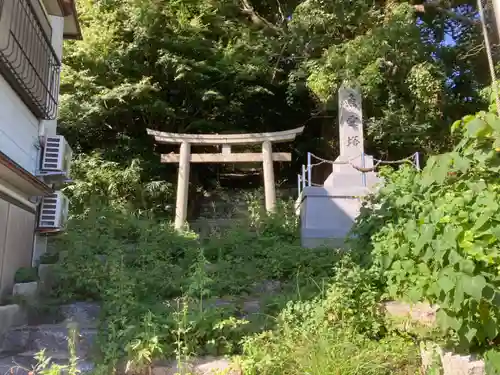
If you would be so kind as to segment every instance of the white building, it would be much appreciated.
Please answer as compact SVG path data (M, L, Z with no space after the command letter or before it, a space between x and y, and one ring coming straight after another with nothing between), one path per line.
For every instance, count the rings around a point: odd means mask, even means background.
M12 288L15 273L19 268L31 266L37 256L45 251L47 232L56 232L62 229L67 211L67 200L57 192L63 182L68 178L71 150L66 146L63 138L57 136L57 114L59 90L59 80L64 39L80 39L81 35L75 7L75 0L0 0L0 299L9 294Z

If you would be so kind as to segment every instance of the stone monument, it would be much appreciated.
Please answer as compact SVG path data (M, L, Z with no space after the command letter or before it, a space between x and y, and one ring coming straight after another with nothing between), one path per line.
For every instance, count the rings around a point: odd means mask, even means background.
M332 164L332 172L321 187L308 186L304 188L299 199L300 209L302 246L307 247L315 247L325 244L338 247L343 247L345 239L359 213L362 198L370 193L379 180L374 170L374 157L364 154L364 146L361 93L358 89L342 86L339 91L339 132L340 154Z

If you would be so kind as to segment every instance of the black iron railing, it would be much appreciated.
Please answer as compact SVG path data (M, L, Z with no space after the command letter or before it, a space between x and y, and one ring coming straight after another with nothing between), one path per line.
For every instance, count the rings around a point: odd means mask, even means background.
M0 0L0 72L34 114L41 119L54 119L57 113L57 103L59 91L60 62L52 47L50 40L51 29L47 19L41 16L41 8L36 0Z

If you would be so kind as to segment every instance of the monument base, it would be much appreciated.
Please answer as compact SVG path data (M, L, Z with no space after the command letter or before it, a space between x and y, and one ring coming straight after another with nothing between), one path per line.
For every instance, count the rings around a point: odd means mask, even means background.
M360 211L364 197L371 193L375 185L380 181L374 171L369 174L367 186L353 183L353 179L359 179L361 174L357 171L353 171L351 165L346 168L339 174L332 173L331 178L327 178L323 187L305 187L297 201L297 207L300 214L300 230L302 247L313 248L324 246L347 249L345 241ZM350 174L351 179L346 177Z
M369 194L370 190L364 187L353 187L342 189L330 186L324 186L322 187L305 187L297 203L300 208L301 234L301 242L303 247L310 248L325 246L340 248L346 248L345 240L351 229L361 209L363 197Z
M304 237L304 235L301 239L301 247L309 249L315 249L324 247L332 249L338 249L347 250L348 247L344 239L338 238L326 238Z
M377 174L373 171L368 171L364 173L354 167L365 168L369 169L374 167L374 161L372 156L368 155L362 155L351 159L341 156L337 158L332 166L332 173L328 176L323 185L325 186L334 187L341 190L348 190L352 187L366 187L370 189L374 188L376 184L380 181Z

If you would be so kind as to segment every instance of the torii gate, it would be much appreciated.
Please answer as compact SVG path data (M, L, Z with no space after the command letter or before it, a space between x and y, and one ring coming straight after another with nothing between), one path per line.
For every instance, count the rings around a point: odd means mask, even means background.
M178 181L176 203L175 228L180 230L186 222L188 195L190 163L234 163L263 162L266 211L271 212L275 209L276 197L273 165L273 161L282 162L291 162L291 153L272 153L272 143L280 143L293 141L297 135L302 133L304 126L295 129L278 132L222 135L216 134L183 134L163 132L147 129L148 135L154 136L155 142L161 144L180 144L180 154L161 154L161 163L179 163ZM262 153L231 153L231 145L248 145L262 143ZM222 146L221 153L191 154L191 145L201 145Z

